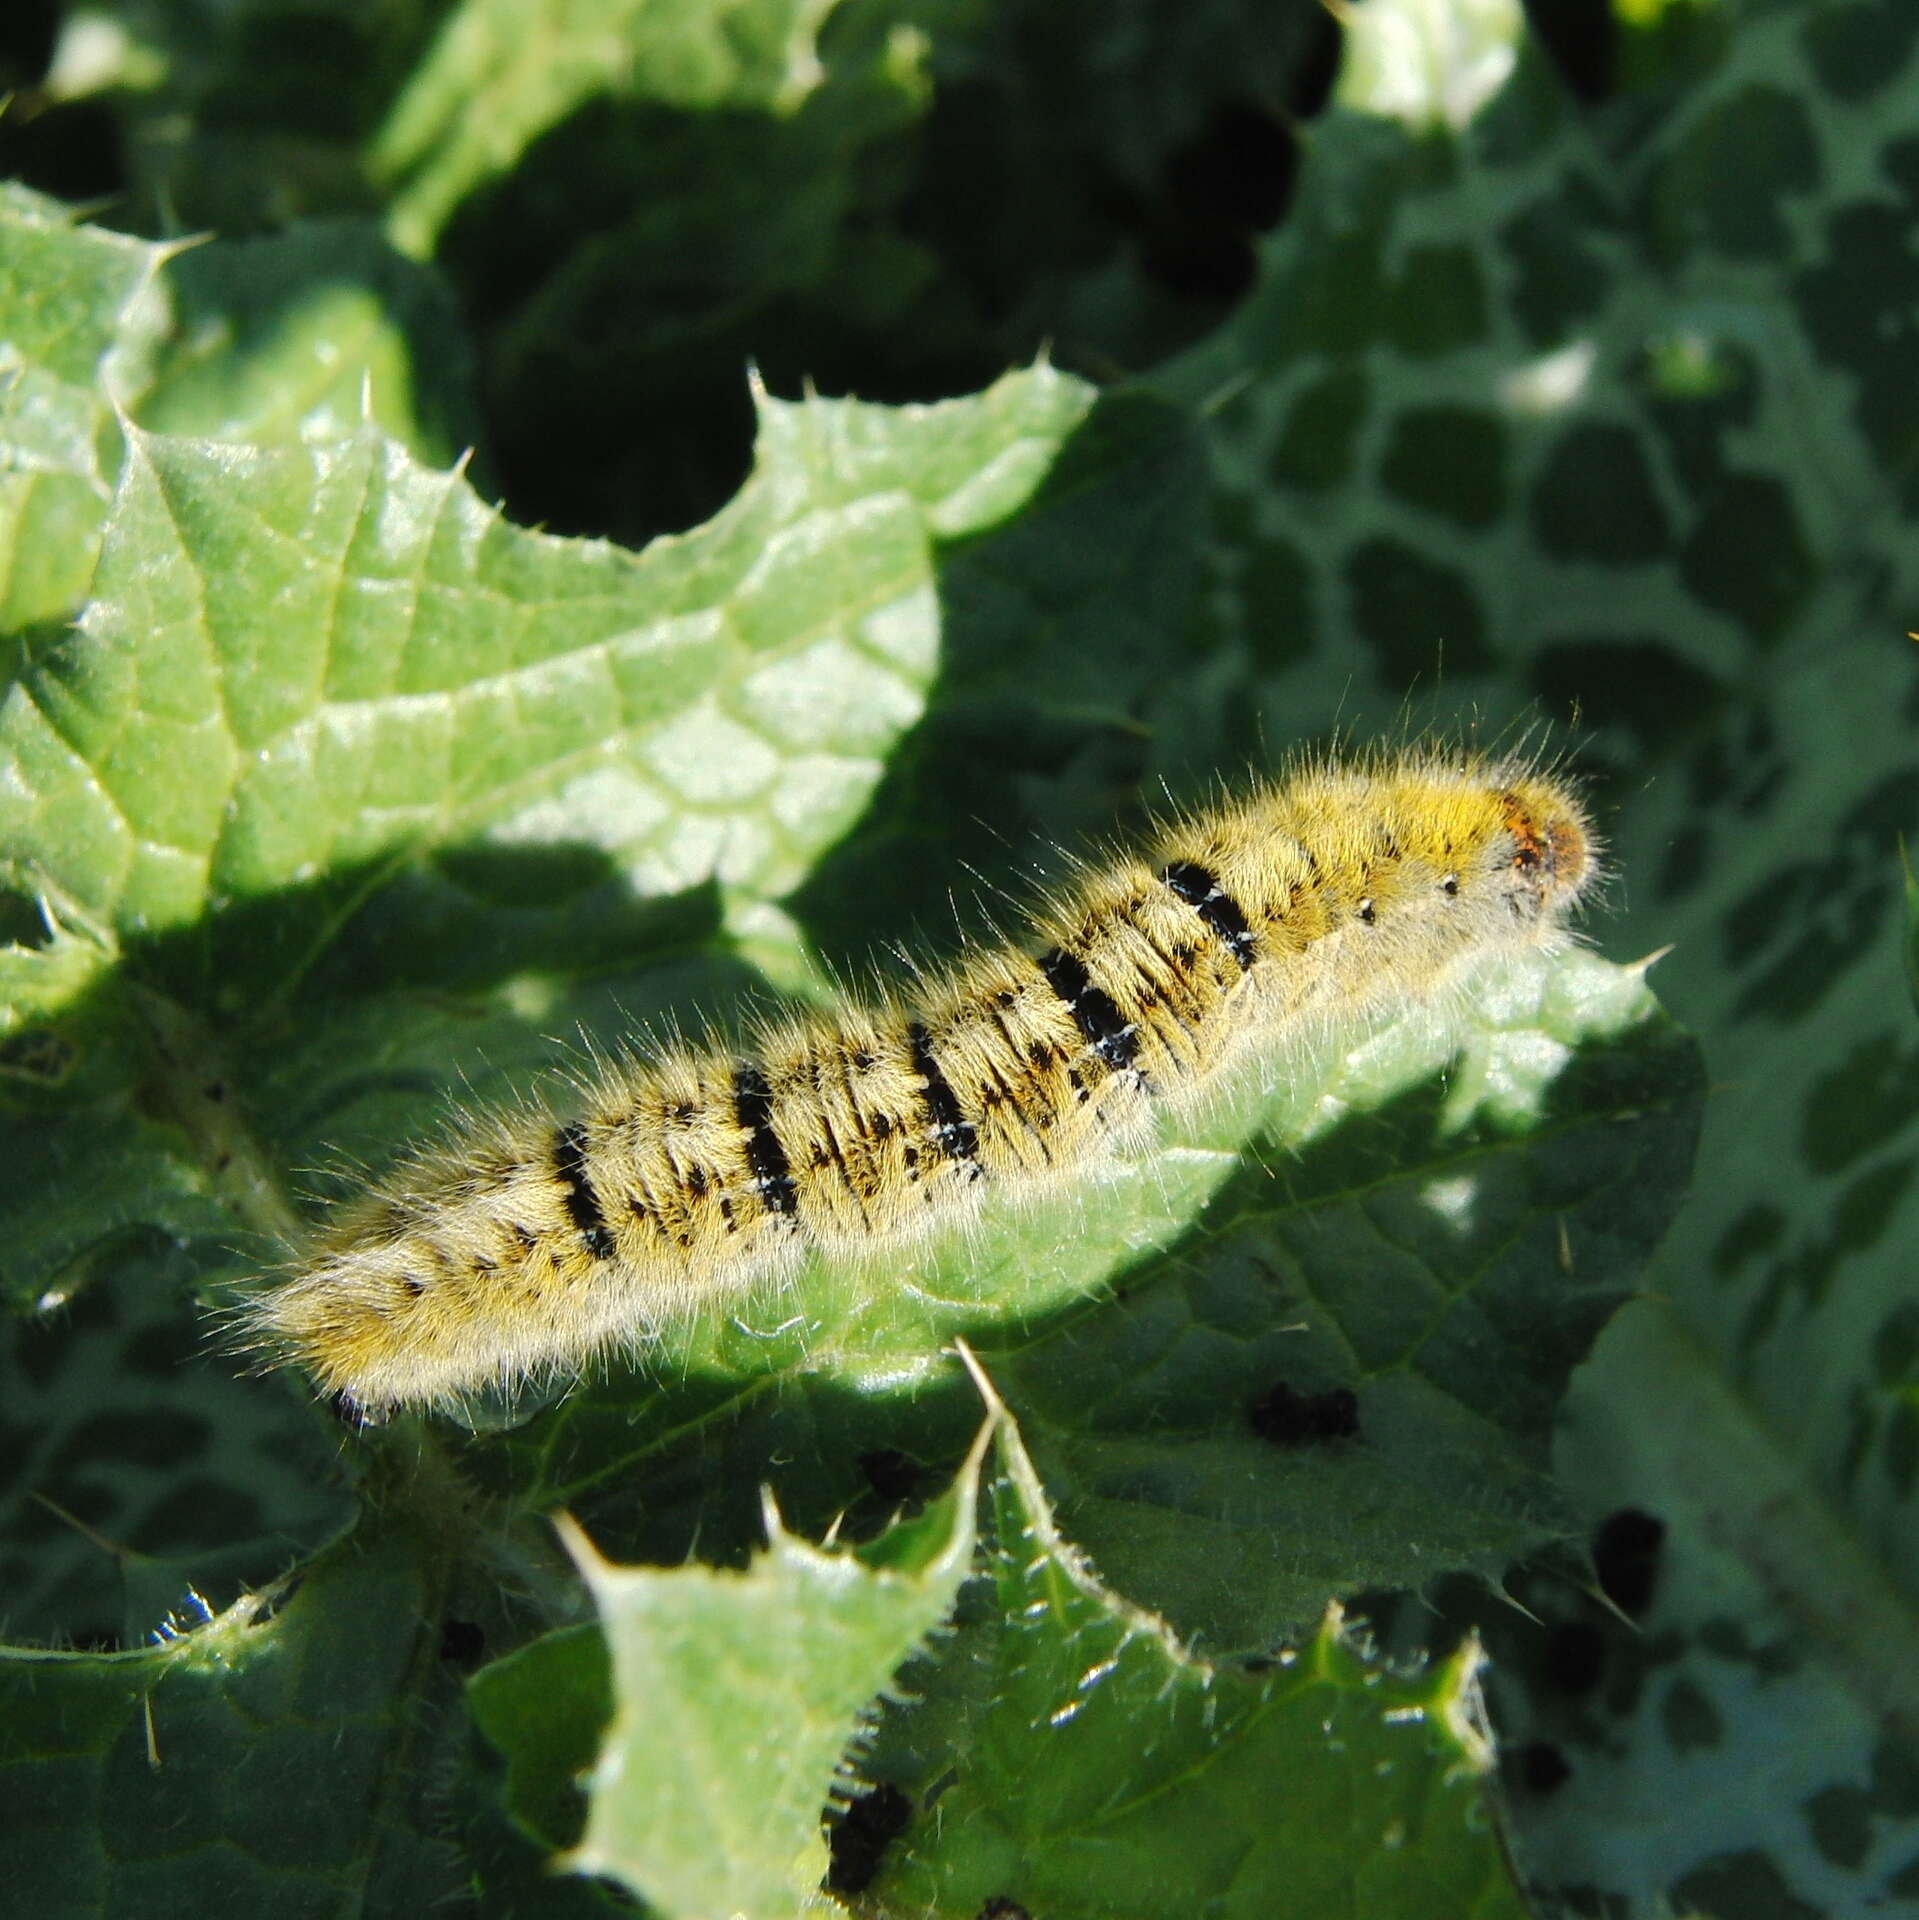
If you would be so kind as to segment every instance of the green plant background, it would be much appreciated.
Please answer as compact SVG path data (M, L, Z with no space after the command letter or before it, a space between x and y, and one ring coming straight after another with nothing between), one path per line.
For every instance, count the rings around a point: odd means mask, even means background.
M1363 0L1336 29L1315 5L463 0L165 2L36 13L10 43L0 211L0 911L0 1286L15 1311L0 1369L0 1863L36 1913L559 1911L782 1914L845 1898L877 1913L1687 1913L1756 1920L1919 1906L1919 1309L1907 1260L1918 1061L1898 841L1917 832L1919 18L1891 0L1539 8L1540 37L1510 0ZM287 1380L244 1377L205 1314L299 1219L460 1102L517 1092L648 1023L737 1020L753 994L819 995L890 947L947 952L1062 856L1300 741L1441 721L1494 737L1544 716L1591 779L1615 875L1593 942L1651 975L1707 1069L1628 967L1583 954L1484 977L1452 1019L1413 1018L1156 1142L1096 1187L885 1272L814 1273L512 1423L342 1434ZM1357 1439L1279 1448L1246 1415L1271 1384L1358 1391Z

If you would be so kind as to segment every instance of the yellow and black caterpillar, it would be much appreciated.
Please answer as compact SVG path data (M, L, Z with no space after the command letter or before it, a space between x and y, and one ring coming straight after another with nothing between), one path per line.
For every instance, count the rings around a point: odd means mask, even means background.
M290 1277L255 1296L244 1311L248 1339L278 1363L295 1363L363 1418L585 1366L606 1349L636 1343L676 1314L792 1270L809 1252L859 1257L960 1220L982 1195L1071 1177L1149 1122L1156 1105L1194 1103L1250 1058L1283 1059L1288 1041L1436 994L1466 962L1492 950L1564 942L1566 917L1596 873L1595 844L1576 791L1548 768L1433 748L1309 762L1242 798L1170 821L1137 853L1085 871L1036 912L1025 943L976 953L890 997L772 1021L741 1050L678 1047L607 1070L571 1114L502 1117L417 1157L327 1225Z

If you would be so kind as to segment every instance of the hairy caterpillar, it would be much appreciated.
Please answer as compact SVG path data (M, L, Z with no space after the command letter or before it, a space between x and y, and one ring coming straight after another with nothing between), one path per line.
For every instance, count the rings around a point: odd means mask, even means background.
M1289 1038L1436 993L1465 962L1494 949L1564 942L1566 918L1596 873L1595 844L1576 791L1554 772L1530 763L1428 748L1306 762L1246 796L1166 823L1140 851L1084 872L1035 913L1024 944L976 952L891 996L772 1022L741 1050L678 1047L607 1070L571 1114L504 1117L416 1157L325 1227L300 1268L245 1307L248 1338L276 1363L295 1363L364 1418L580 1367L691 1307L792 1269L808 1251L858 1256L962 1217L982 1194L1066 1178L1150 1120L1156 1104L1196 1102L1249 1057L1282 1055Z

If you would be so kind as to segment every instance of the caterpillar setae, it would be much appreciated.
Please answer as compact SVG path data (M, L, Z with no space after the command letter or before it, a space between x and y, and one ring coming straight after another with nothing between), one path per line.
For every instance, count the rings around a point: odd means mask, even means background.
M1069 1179L1151 1122L1158 1107L1196 1103L1249 1061L1283 1064L1289 1041L1441 992L1465 964L1492 950L1565 943L1567 917L1596 874L1596 846L1575 787L1534 762L1428 747L1304 761L1248 794L1165 822L1138 851L1086 868L1037 908L1024 942L976 951L891 993L768 1021L742 1048L672 1046L604 1070L571 1112L498 1117L415 1157L324 1225L297 1265L242 1308L246 1339L274 1364L296 1364L361 1419L580 1369L691 1309L793 1271L807 1254L864 1256L963 1219L984 1195Z

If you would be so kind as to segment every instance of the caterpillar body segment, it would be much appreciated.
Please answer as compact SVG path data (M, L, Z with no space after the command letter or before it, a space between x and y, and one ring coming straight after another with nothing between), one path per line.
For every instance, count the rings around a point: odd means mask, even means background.
M1089 869L1041 906L1024 941L970 954L885 1001L859 1001L771 1027L741 1050L676 1048L605 1071L575 1111L497 1119L415 1159L322 1228L293 1271L245 1307L245 1339L275 1363L296 1364L365 1419L585 1367L607 1349L634 1345L675 1317L796 1270L807 1255L863 1256L951 1225L986 1197L1073 1179L1168 1104L1194 1103L1251 1060L1284 1062L1289 1042L1441 993L1466 963L1489 951L1565 941L1567 917L1596 875L1596 845L1576 791L1550 770L1435 750L1309 763L1243 797L1169 821L1140 850Z

